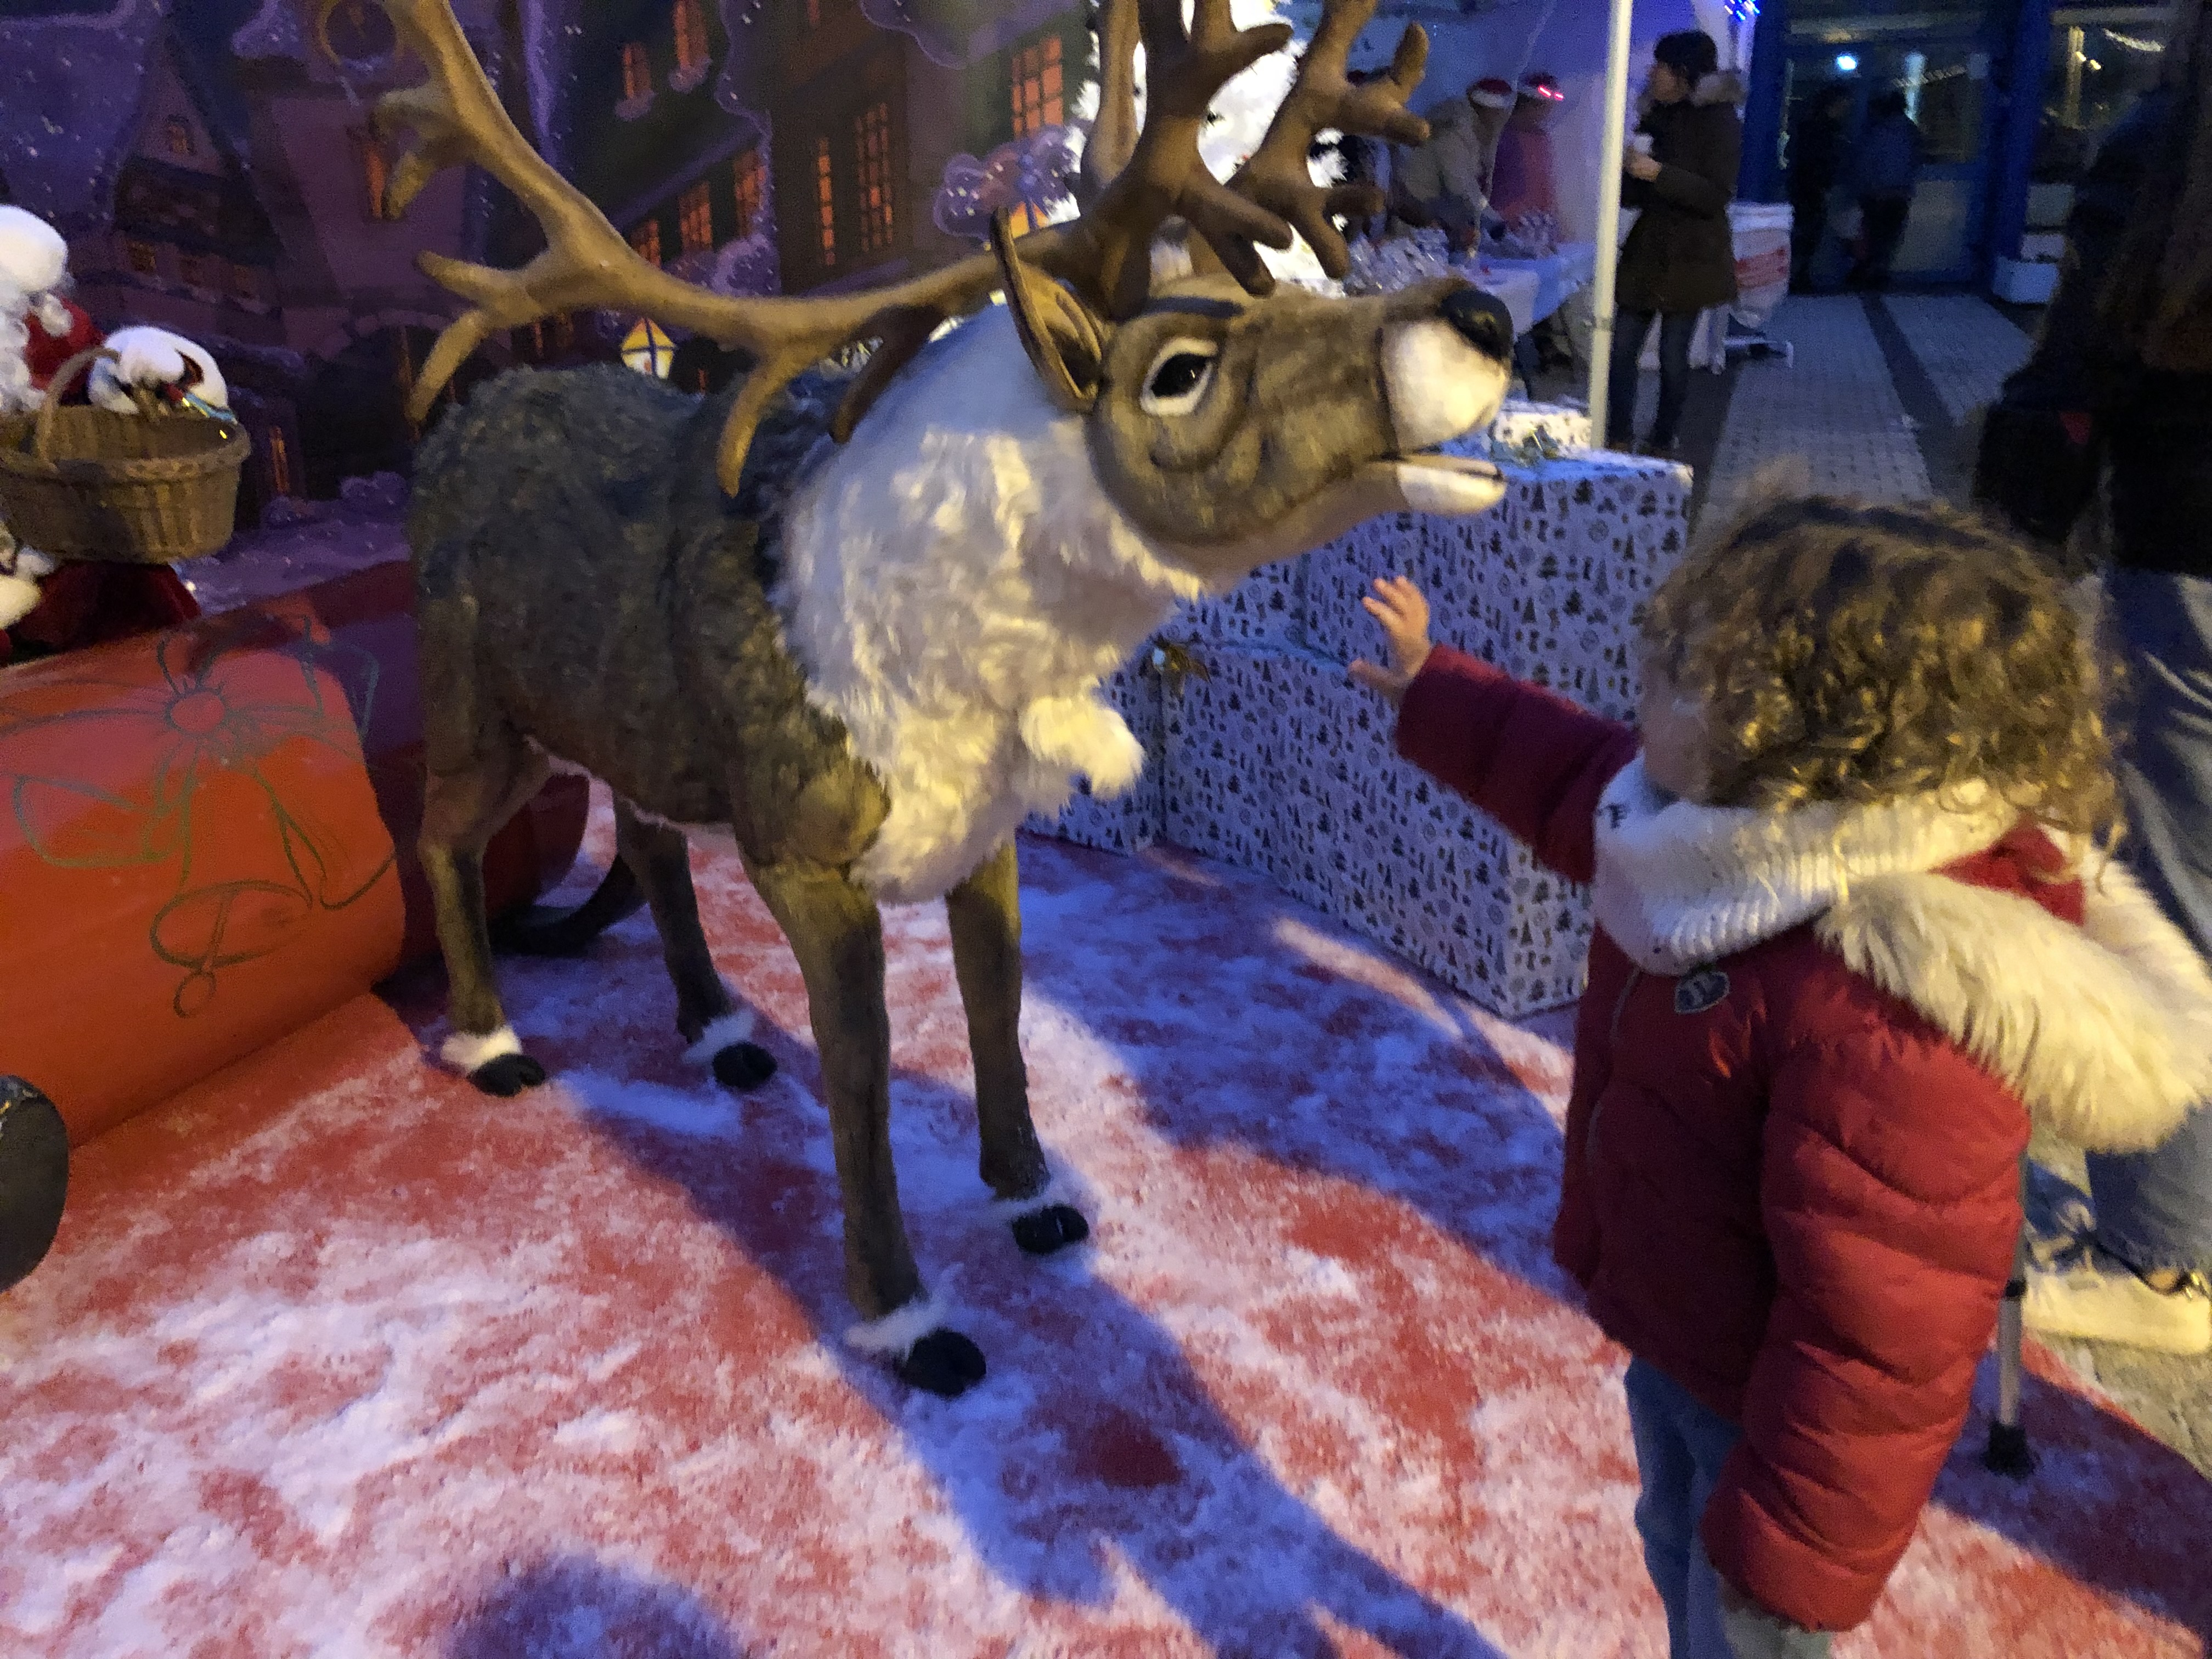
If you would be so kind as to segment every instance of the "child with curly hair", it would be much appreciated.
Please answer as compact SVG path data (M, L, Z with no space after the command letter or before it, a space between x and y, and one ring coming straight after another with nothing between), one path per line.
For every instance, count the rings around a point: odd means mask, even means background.
M1601 717L1428 639L1428 605L1410 582L1386 579L1365 603L1389 637L1390 665L1355 664L1354 678L1398 702L1397 749L1504 825L1560 876L1590 885L1596 927L1578 1018L1554 1255L1631 1359L1625 1386L1643 1486L1636 1518L1676 1659L1815 1655L1869 1614L1963 1426L2021 1227L2020 1164L2034 1121L2078 1144L2118 1149L2158 1143L2212 1087L2212 981L2185 939L2106 852L2118 811L2098 678L2063 592L2030 551L1959 514L1812 499L1765 506L1673 573L1644 617L1639 731Z

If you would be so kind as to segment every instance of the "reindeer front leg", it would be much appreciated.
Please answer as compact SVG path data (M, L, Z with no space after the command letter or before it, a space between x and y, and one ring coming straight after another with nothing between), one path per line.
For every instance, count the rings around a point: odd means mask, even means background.
M849 1298L868 1323L848 1335L854 1346L890 1356L902 1381L946 1398L959 1395L985 1375L984 1357L970 1340L939 1323L939 1313L926 1297L902 1224L889 1132L890 1029L885 998L885 958L879 912L867 893L839 871L812 863L757 864L746 858L747 874L786 933L803 974L821 1066L843 1205L847 1286Z
M1012 1214L1012 1231L1023 1250L1042 1256L1088 1237L1088 1224L1073 1206L1051 1200L1049 1170L1031 1120L1018 1029L1022 994L1021 927L1017 850L1011 839L973 875L947 895L946 904L956 972L966 1013L975 1073L983 1180Z

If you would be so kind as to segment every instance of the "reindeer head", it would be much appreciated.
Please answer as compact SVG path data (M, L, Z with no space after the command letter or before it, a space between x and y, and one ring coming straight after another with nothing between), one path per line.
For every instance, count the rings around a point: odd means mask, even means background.
M1107 0L1102 16L1103 106L1085 159L1085 208L1077 220L1015 239L1001 215L988 252L889 289L827 298L731 298L684 283L643 261L582 195L534 153L505 114L445 0L380 0L403 39L429 68L428 82L380 100L379 124L414 128L421 141L392 173L386 207L397 215L440 167L472 159L511 188L545 228L548 247L521 271L498 271L425 253L423 269L472 305L439 339L413 394L418 419L466 355L493 331L587 306L632 310L748 350L758 360L730 410L717 470L732 493L762 411L789 380L840 346L876 341L832 428L841 443L940 325L1002 289L1023 349L1051 404L1084 426L1099 486L1139 530L1194 573L1218 585L1394 509L1471 514L1495 504L1504 488L1493 468L1425 452L1492 418L1509 381L1512 329L1503 306L1449 279L1383 297L1341 299L1278 289L1257 248L1287 248L1299 232L1333 276L1349 269L1337 217L1382 209L1373 187L1316 185L1305 159L1316 134L1327 129L1419 143L1428 129L1403 108L1425 64L1425 35L1408 27L1389 73L1352 85L1344 59L1376 0L1326 0L1321 26L1261 146L1230 181L1213 178L1196 142L1214 94L1235 75L1290 42L1287 25L1237 29L1224 0ZM1181 224L1190 270L1156 282L1163 234ZM1139 131L1133 115L1133 52L1140 39L1147 57L1147 116Z

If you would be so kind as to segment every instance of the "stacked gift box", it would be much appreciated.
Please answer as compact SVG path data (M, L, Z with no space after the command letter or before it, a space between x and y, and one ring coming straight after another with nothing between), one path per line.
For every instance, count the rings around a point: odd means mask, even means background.
M1086 844L1129 852L1161 841L1268 876L1288 894L1385 945L1498 1012L1512 1017L1569 1001L1578 994L1589 927L1585 894L1546 873L1494 824L1395 757L1389 709L1347 680L1346 664L1382 652L1381 631L1358 605L1376 574L1409 574L1431 599L1436 637L1616 718L1632 718L1637 696L1632 618L1685 547L1690 474L1668 463L1579 453L1588 432L1568 410L1515 411L1516 444L1540 422L1560 459L1506 467L1507 496L1491 514L1467 520L1402 514L1371 521L1335 544L1259 573L1227 595L1189 608L1105 689L1152 756L1145 783L1114 802L1079 795L1058 821L1031 825Z

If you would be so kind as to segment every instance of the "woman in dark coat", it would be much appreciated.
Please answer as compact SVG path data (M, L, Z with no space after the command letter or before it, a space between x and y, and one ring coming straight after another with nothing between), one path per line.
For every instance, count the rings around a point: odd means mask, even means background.
M1632 447L1638 363L1655 319L1661 326L1661 393L1657 416L1646 448L1655 454L1673 452L1688 390L1690 345L1700 313L1731 303L1738 295L1729 215L1741 158L1741 131L1735 106L1741 83L1736 76L1717 73L1717 48L1710 35L1688 30L1663 37L1656 45L1647 107L1638 131L1650 137L1650 154L1627 156L1622 204L1641 210L1621 254L1617 279L1617 312L1611 362L1607 443L1617 451Z

